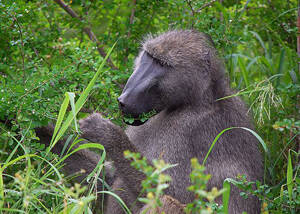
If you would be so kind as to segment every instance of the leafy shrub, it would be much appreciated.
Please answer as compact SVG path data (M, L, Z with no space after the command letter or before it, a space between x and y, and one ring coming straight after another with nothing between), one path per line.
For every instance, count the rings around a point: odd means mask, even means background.
M263 0L251 1L242 0L214 1L207 0L201 1L178 0L164 1L143 0L139 1L123 0L103 1L77 0L64 2L79 15L80 19L71 18L64 10L51 0L9 0L0 2L0 161L1 173L0 203L3 211L7 209L36 213L49 212L60 212L64 206L64 200L68 204L76 203L82 196L71 196L67 193L70 186L59 172L54 170L60 168L59 164L55 167L48 166L50 162L55 165L59 158L48 153L35 135L34 127L45 125L58 118L60 107L64 100L63 94L71 90L77 96L83 93L84 88L92 78L104 56L99 54L98 46L106 50L118 41L111 59L115 66L105 66L95 83L89 96L89 100L77 115L80 118L92 111L100 111L119 125L125 126L120 116L116 99L132 69L134 57L138 52L140 42L146 34L165 31L171 28L193 28L211 35L225 62L227 72L232 85L249 105L255 117L256 129L265 142L268 152L266 162L266 183L258 185L258 191L267 199L262 206L271 212L294 212L294 207L298 205L299 185L297 164L299 160L299 107L300 79L297 62L298 58L295 50L297 33L296 21L298 5L296 0L283 1L279 0L267 1ZM92 30L100 43L90 41L84 30L87 26ZM287 174L287 169L291 169L290 165L294 166L292 180ZM294 182L283 186L287 177ZM54 174L47 173L51 168ZM35 199L31 192L37 193ZM69 106L67 111L72 110Z

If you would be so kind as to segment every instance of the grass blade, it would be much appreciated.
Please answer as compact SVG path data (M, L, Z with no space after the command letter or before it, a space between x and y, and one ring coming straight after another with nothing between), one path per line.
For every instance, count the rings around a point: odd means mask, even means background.
M27 213L25 211L17 209L11 208L0 208L0 211L7 211L9 213Z
M60 153L60 158L62 158L65 152L68 147L68 146L71 142L74 136L73 134L69 136L65 142L63 148Z
M282 73L284 62L285 54L285 50L283 47L281 50L279 62L277 72L278 74Z
M4 202L4 186L3 177L3 173L2 173L3 171L1 167L0 169L0 209L3 208Z
M282 185L280 189L280 203L284 202L283 201L284 187L284 185ZM282 213L281 211L280 213Z
M277 74L282 74L283 70L284 63L285 53L285 49L283 48L282 47L281 51L278 65ZM279 79L280 81L279 77L276 82L277 87L279 84Z
M69 97L71 107L74 120L75 129L77 133L79 132L76 119L76 114L75 99L75 94L71 92L67 92L67 93Z
M237 127L229 127L231 128L227 128L221 131L215 138L206 155L202 163L202 165L206 166L205 165L206 161L214 146L217 141L223 133L229 130L236 128Z
M262 146L264 150L264 152L268 154L268 149L266 144L262 138L254 131L248 128L244 127L236 127L239 128L243 129L249 132L255 136Z
M108 194L111 195L121 204L123 209L127 214L131 214L131 211L129 209L120 197L114 193L109 191L100 191L96 193Z
M263 41L259 35L259 34L253 31L250 31L256 38L259 42L263 48L265 53L266 58L268 58L268 52L266 47Z
M266 154L267 153L268 155L268 150L266 145L264 141L257 133L250 129L245 127L229 127L231 128L227 128L223 130L216 136L209 149L202 163L202 165L205 165L206 161L214 146L217 141L221 136L224 133L229 130L234 129L243 129L250 132L252 134L256 137L262 146Z
M246 68L243 58L239 57L238 60L239 67L242 73L244 81L245 81L246 88L250 87L249 86L249 82Z
M62 104L59 112L58 117L54 130L53 134L50 144L51 146L53 142L61 125L62 122L67 109L69 103L69 99L67 95L67 92L65 95L65 98Z
M288 192L289 200L292 201L292 197L293 181L293 170L291 158L291 153L289 149L288 160L287 175L287 184Z
M230 192L230 188L231 190L230 184L227 180L226 178L223 183L223 187L225 190L222 195L223 207L224 214L228 214L229 212L228 210L229 206Z
M294 84L296 84L298 81L297 75L295 71L294 71L292 68L289 72L291 78Z
M104 148L101 144L95 143L86 143L81 145L77 148L73 150L69 153L62 157L55 165L55 167L59 166L63 161L76 152L82 149L98 149L103 151L103 152L100 160L102 164L103 163L105 158L106 153L105 152ZM48 177L52 172L53 169L51 168L45 173L41 180ZM55 171L55 168L54 169Z
M99 67L98 68L96 73L90 82L77 101L75 105L75 115L74 113L70 113L65 121L62 126L60 130L52 144L52 149L57 142L63 135L66 131L77 114L83 106L85 103L87 99L89 94L93 87L104 66L106 61L110 55L116 44L117 43L115 43L108 52L106 56L102 61Z

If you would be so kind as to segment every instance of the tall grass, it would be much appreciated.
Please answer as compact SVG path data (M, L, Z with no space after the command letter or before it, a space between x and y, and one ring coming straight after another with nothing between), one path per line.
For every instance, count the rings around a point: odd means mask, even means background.
M232 82L232 86L239 91L235 94L228 96L230 97L240 95L245 99L250 107L249 114L251 110L255 118L256 128L264 140L265 147L268 151L265 160L265 184L259 187L257 191L250 194L257 194L260 199L264 201L263 208L272 212L285 213L295 213L300 210L296 208L299 204L296 199L300 195L299 186L299 180L296 186L299 169L297 163L299 160L299 154L296 150L296 137L300 134L299 117L296 105L296 97L300 90L299 83L299 75L295 71L297 68L296 57L296 53L279 40L280 48L275 49L271 37L266 44L257 32L245 32L253 37L258 45L253 49L248 46L254 44L239 45L237 53L230 54L227 57L229 67L228 69ZM245 183L241 186L245 187ZM224 97L223 100L229 97ZM286 121L285 124L281 121ZM235 183L239 185L242 183Z
M96 196L93 190L96 185L100 173L103 168L106 155L105 149L101 144L95 143L88 143L82 144L74 149L72 148L81 141L77 136L65 154L60 158L50 152L55 145L62 137L73 121L77 135L79 131L77 124L76 116L87 100L90 92L95 84L96 80L103 71L104 64L111 53L115 45L114 44L100 64L94 76L86 88L75 103L75 94L70 92L65 93L65 98L61 106L50 144L43 156L29 153L22 143L25 135L19 140L12 136L11 137L17 144L4 163L0 165L0 211L6 213L14 212L25 213L92 213L91 207L91 202L95 200ZM71 188L66 182L67 178L62 175L59 170L63 167L63 161L76 152L83 149L95 149L101 151L101 157L97 166L87 178L87 180L93 180L90 190L87 193L86 188L77 184ZM6 171L11 166L25 161L26 168L13 176L6 173ZM13 158L20 147L24 154L13 159ZM124 203L119 197L115 195L128 213L131 213ZM7 185L4 182L4 177L14 180ZM71 111L65 119L69 104L71 107ZM101 194L114 194L108 191L100 191ZM70 138L67 142L70 143Z

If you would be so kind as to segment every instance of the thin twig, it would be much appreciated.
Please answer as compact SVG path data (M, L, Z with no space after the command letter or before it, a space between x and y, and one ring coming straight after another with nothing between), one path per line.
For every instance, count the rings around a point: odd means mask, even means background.
M60 0L53 0L58 4L70 15L74 18L78 18L78 19L80 18L78 14L74 11L67 5L62 1Z
M132 3L133 4L130 17L129 22L130 27L133 23L135 14L136 6L136 0L133 0ZM127 36L129 38L131 34L130 28L129 28Z
M190 0L186 0L187 3L191 10L192 15L193 19L192 18L191 28L195 27L194 26L194 21L195 11L192 5L192 1Z
M224 18L223 12L221 10L220 12L220 21L223 22ZM223 0L219 0L219 3L222 4L223 4ZM247 5L246 3L245 6ZM244 7L243 10L245 9Z
M298 10L297 25L298 29L297 36L297 46L298 62L298 71L300 74L300 59L299 61L300 57L300 0L298 0ZM298 147L296 151L297 151L299 155L300 151L300 135L298 135L297 140L298 141L297 146ZM297 96L298 104L298 113L300 110L300 95ZM298 165L300 165L300 157L298 160Z
M300 0L298 0L298 10L297 25L298 29L297 36L297 47L298 59L300 59ZM298 61L298 71L300 75L300 61Z
M23 80L25 80L25 60L24 47L23 36L21 27L16 17L15 16L10 14L5 11L4 11L5 13L13 18L13 23L17 23L15 24L17 25L20 37L21 45L20 50L22 58L22 62L23 74Z
M90 40L96 43L97 49L100 55L104 58L106 55L106 54L105 50L101 47L102 45L99 41L96 36L93 32L90 27L84 27L83 30L88 36ZM66 4L61 0L54 0L57 4L61 6L71 17L82 21L82 17L81 19L78 14L74 11ZM112 69L118 70L118 69L111 60L109 57L107 60L107 62Z
M133 6L131 12L130 21L130 25L134 24L133 23L135 13L136 7L136 0L133 0Z
M193 17L195 13L195 12L194 8L193 8L191 0L186 0L187 3L191 10L192 14Z
M128 30L127 38L128 42L131 35L131 27L134 21L135 12L136 8L136 0L133 0L132 3L133 4L130 17L129 20L129 26L130 26ZM128 60L128 53L129 47L126 47L124 60L122 61L127 62Z
M215 2L217 1L215 0L213 0L201 6L197 11L197 13L198 13L205 8L210 6Z

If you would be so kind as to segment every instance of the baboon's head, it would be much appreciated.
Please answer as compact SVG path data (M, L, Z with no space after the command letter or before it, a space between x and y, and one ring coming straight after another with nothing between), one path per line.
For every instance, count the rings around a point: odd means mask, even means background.
M140 114L151 112L153 109L157 113L165 109L172 110L188 105L198 105L204 102L211 102L206 99L213 100L213 97L208 98L214 89L212 87L223 75L221 64L216 56L216 51L209 36L195 31L187 30L176 31L176 30L167 32L156 37L149 36L144 43L143 47L139 55L135 61L135 68L133 73L130 77L121 95L118 99L122 113L135 118L135 122L130 125L139 125L143 124L139 119Z

